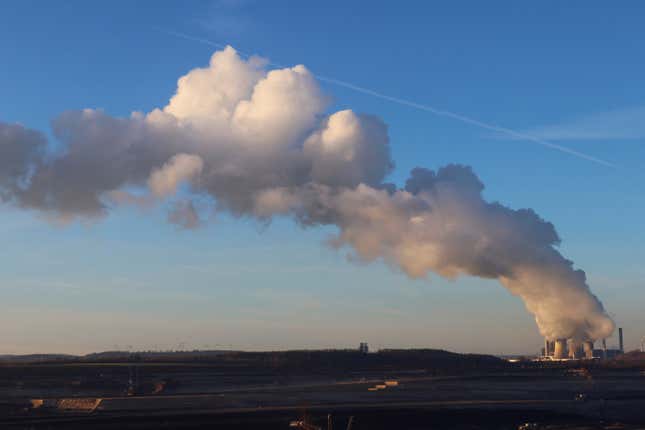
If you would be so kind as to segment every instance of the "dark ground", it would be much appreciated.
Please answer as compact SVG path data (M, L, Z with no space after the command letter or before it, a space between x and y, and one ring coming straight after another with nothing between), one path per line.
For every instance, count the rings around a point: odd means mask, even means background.
M509 364L493 357L460 355L437 351L413 351L363 355L346 351L244 354L191 357L182 356L171 362L165 357L121 357L107 362L100 358L26 362L18 360L0 365L0 429L153 429L242 428L287 429L290 421L298 419L306 409L314 422L324 425L328 413L334 414L335 429L344 429L350 414L356 418L353 429L516 429L521 423L534 422L542 429L625 428L645 428L645 374L641 363L577 362L550 364ZM95 410L62 410L59 401L63 398L100 398ZM375 391L367 390L387 380L397 380L399 385ZM30 408L30 399L45 399L42 407ZM136 386L136 391L127 395L128 379Z
M331 408L324 411L312 410L308 412L308 421L326 429L327 413L332 413L334 429L345 429L350 416L354 417L353 430L408 429L517 429L523 422L539 423L541 429L601 429L611 425L614 430L640 428L628 424L618 425L611 423L603 426L596 421L571 414L543 411L532 409L484 409L480 408L468 409L438 409L418 407L400 408L384 406L373 408L354 408L350 411ZM204 429L208 428L237 429L257 428L270 430L288 429L290 421L301 418L302 412L288 411L261 411L214 414L205 413L191 414L172 414L165 416L144 416L136 415L113 417L106 416L70 417L40 421L35 420L19 422L12 425L7 425L7 429L81 429L90 428L98 430L118 428L128 430L173 428L171 429Z

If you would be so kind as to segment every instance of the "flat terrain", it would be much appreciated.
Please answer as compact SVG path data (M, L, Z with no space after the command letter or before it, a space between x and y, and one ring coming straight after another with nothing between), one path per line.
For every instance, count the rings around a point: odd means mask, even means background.
M494 361L488 369L480 369L480 365L454 369L439 365L420 367L404 363L400 369L390 365L357 364L332 366L318 364L306 371L300 366L267 366L233 360L225 363L165 362L22 363L0 366L0 418L0 428L32 429L45 428L145 429L152 428L246 428L287 429L289 421L297 419L307 410L313 422L326 423L327 413L333 415L338 428L344 428L350 415L355 417L354 429L435 429L440 428L487 429L516 429L521 423L534 422L542 428L615 428L645 428L645 374L639 368L581 367L571 363L565 366L499 366ZM136 389L126 394L127 386L136 385ZM36 408L31 407L32 401L42 401Z

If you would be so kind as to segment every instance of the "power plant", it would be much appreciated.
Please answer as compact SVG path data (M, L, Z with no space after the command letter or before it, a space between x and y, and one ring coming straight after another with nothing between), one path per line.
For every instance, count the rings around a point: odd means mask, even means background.
M568 339L561 338L554 340L545 339L545 343L542 352L542 359L549 360L566 360L589 359L608 359L624 353L623 329L619 327L618 332L619 342L618 349L608 349L606 339L602 340L602 349L594 349L594 342L590 340L580 342L574 338Z

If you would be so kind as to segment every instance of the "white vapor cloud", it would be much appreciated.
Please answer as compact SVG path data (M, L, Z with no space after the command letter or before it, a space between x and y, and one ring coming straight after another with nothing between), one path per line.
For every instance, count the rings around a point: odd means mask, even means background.
M383 261L416 279L435 273L450 278L466 275L495 279L524 301L543 335L549 338L599 339L610 335L615 325L587 284L585 275L558 252L559 238L554 227L530 209L516 210L482 199L483 184L468 166L448 165L435 171L416 167L402 190L385 180L394 167L386 124L377 117L346 110L328 113L329 97L323 93L314 75L302 65L266 71L267 61L254 57L245 60L230 46L214 53L207 67L193 69L178 80L177 90L166 106L145 114L137 112L126 118L116 118L97 110L68 111L54 120L53 129L63 148L47 159L43 154L47 143L40 133L17 125L0 124L0 191L5 201L64 221L101 218L118 204L151 204L169 200L168 221L187 229L203 224L193 202L211 200L215 210L269 222L274 216L289 216L304 227L331 225L338 230L331 243L338 248L348 248L356 260Z
M175 194L180 183L194 178L201 173L203 166L203 161L200 156L180 153L174 156L160 168L153 171L148 181L148 186L153 194L158 197L163 197Z
M384 94L377 91L334 78L324 76L317 74L313 74L318 80L349 89L364 94L401 105L427 112L440 116L450 118L485 130L492 131L513 139L528 141L555 150L571 155L578 158L611 168L617 168L618 166L610 162L556 143L548 141L538 135L520 131L488 123L457 113L441 109L425 104L415 102L401 98ZM219 48L223 48L226 46L203 38L188 35L180 32L158 29L163 32L170 35L188 40L210 45ZM280 64L271 62L269 64L275 67L284 67ZM249 54L243 54L242 55L249 56Z

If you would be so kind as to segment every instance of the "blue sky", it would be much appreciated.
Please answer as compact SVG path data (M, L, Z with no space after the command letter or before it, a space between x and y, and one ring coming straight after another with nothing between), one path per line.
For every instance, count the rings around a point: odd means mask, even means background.
M515 208L530 207L555 225L562 239L561 251L588 274L590 285L625 332L628 347L635 348L645 332L643 255L645 128L645 56L641 53L645 34L641 19L645 5L628 1L615 8L601 2L467 2L394 4L390 2L263 2L250 0L209 2L3 2L0 6L0 121L17 122L49 133L50 120L67 109L101 108L111 115L123 116L164 106L175 91L178 77L208 61L214 47L168 34L178 32L232 46L285 65L304 64L314 73L535 136L612 163L611 168L539 145L324 82L322 86L334 99L333 110L348 108L380 116L388 125L396 168L390 179L400 185L414 166L436 168L452 161L471 165L486 185L485 196ZM520 301L494 282L475 279L413 281L383 264L359 265L323 244L333 228L302 230L286 219L268 225L222 216L199 231L182 231L166 223L161 210L145 214L133 209L119 209L98 223L54 226L34 214L4 207L0 213L0 293L0 353L47 351L85 352L113 348L229 347L255 349L353 346L365 340L375 347L431 347L493 353L533 352L542 344L536 328Z

